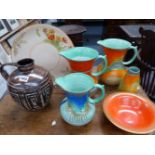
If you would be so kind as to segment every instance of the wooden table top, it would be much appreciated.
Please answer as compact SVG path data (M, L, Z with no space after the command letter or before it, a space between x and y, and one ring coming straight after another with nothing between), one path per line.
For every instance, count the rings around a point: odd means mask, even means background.
M96 107L96 113L92 121L88 124L84 126L80 127L78 127L72 126L68 124L61 118L59 110L59 105L62 99L64 98L63 91L57 88L55 88L51 99L51 104L43 110L42 111L34 112L30 112L26 111L14 102L10 96L11 95L8 95L4 98L0 104L0 134L7 135L78 135L113 135L132 134L127 132L126 132L116 127L109 121L107 119L104 114L102 110L102 103L97 104ZM113 92L116 92L116 87L110 87L106 88L106 90L107 95ZM146 95L142 89L137 93L143 96L147 96ZM56 121L56 125L52 127L52 121Z
M135 24L137 25L121 25L119 26L129 37L134 38L140 38L141 36L141 34L139 32L139 28L142 27L147 30L150 30L155 31L155 25L140 24Z

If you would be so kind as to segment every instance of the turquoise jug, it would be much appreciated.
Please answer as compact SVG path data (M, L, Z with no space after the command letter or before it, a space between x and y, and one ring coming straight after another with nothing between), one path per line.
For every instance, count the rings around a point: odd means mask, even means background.
M99 102L104 98L105 94L105 92L104 85L96 84L94 84L94 80L89 76L85 74L81 73L71 73L73 74L69 74L63 77L60 77L55 80L56 84L60 86L65 92L65 94L66 98L61 102L60 108L60 112L63 119L68 123L72 125L79 126L80 126L84 125L88 123L92 120L95 113L95 104ZM96 91L98 88L101 92L101 95L97 98L93 99L90 97L90 93L95 87Z

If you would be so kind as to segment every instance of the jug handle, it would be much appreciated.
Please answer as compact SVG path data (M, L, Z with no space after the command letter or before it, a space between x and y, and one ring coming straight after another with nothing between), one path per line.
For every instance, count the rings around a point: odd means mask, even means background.
M107 66L107 59L106 55L102 56L103 55L99 55L97 59L102 59L104 63L104 65L102 66L104 66L101 71L95 72L90 73L94 76L99 76L106 72Z
M9 74L7 72L4 68L6 67L4 66L16 66L17 68L17 63L7 63L2 65L1 64L0 71L0 72L4 79L7 80L9 78Z
M124 66L125 65L128 65L132 63L136 58L136 57L138 54L137 46L132 46L128 49L133 49L134 54L133 55L133 56L129 61L125 62L123 61Z
M88 98L88 102L92 103L90 104L95 104L99 102L104 98L105 94L105 92L104 85L96 84L95 84L94 88L100 89L101 93L101 95L97 98L93 99L90 97Z

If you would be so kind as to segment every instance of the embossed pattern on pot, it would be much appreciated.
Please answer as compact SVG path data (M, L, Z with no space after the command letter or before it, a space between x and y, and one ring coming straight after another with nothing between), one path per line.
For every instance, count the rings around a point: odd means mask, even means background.
M1 67L1 71L2 75L8 80L8 89L13 99L24 108L27 110L32 111L34 111L42 109L46 106L47 106L50 101L51 93L52 93L53 85L51 78L48 72L42 68L38 66L34 65L34 63L32 59L23 59L14 64L5 64ZM17 68L10 76L6 73L4 67L7 65L13 65L17 66ZM8 75L6 76L3 75Z

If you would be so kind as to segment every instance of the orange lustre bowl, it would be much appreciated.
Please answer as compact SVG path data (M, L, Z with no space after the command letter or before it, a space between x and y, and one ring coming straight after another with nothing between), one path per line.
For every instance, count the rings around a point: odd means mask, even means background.
M141 96L136 95L131 93L121 92L119 93L114 93L106 97L103 102L103 109L106 116L114 125L121 129L131 133L142 134L146 134L154 131L155 129L155 105L148 99Z

